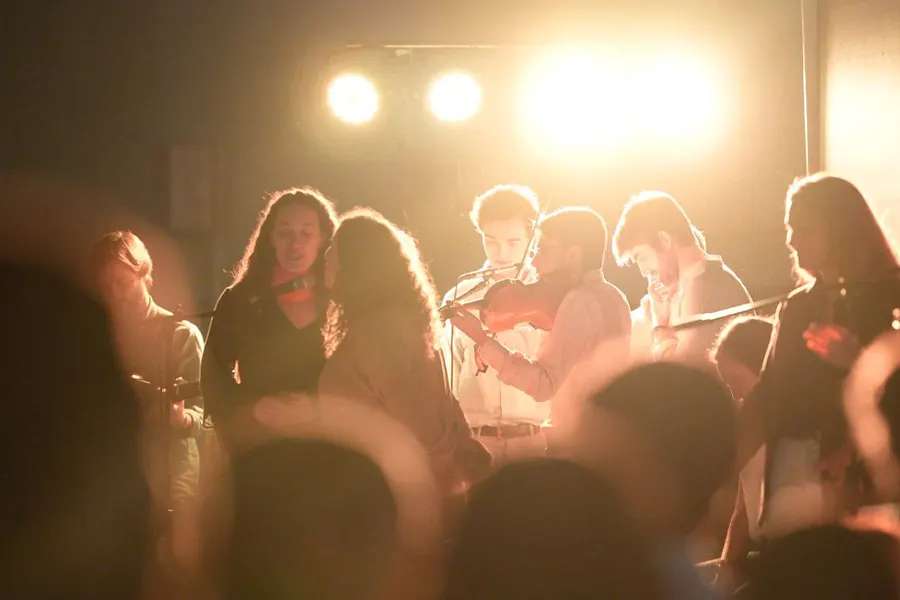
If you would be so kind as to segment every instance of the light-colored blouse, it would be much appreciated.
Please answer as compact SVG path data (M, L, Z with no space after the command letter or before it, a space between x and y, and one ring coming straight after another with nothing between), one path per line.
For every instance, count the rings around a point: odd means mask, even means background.
M373 311L349 325L346 335L326 364L319 381L320 397L337 396L380 408L411 431L430 457L438 477L442 479L459 467L460 455L468 455L475 442L459 404L447 385L443 361L439 350L429 354L420 319L401 307L387 307Z

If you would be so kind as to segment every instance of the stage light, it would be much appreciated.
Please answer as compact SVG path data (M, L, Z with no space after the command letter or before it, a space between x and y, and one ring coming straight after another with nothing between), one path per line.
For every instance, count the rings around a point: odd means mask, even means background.
M631 120L644 136L660 139L697 140L708 137L718 129L720 115L717 106L717 96L711 75L699 65L686 60L666 59L644 68L635 78L631 93L633 97Z
M541 142L551 142L554 147L577 150L592 149L609 146L617 142L618 130L621 124L620 103L622 92L617 71L595 55L571 53L550 58L538 66L523 91L520 115Z
M356 125L368 122L375 116L379 106L379 95L373 83L360 75L350 74L345 74L334 79L328 87L328 104L332 111L338 118L347 123Z
M469 75L465 73L451 73L442 76L432 84L429 94L429 103L432 111L439 120L453 122L458 122L471 118L480 108L482 100L482 93L480 85Z

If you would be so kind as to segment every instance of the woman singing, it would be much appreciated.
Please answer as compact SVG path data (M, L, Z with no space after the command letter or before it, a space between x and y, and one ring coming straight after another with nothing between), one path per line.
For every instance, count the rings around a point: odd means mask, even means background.
M776 324L759 384L747 398L741 411L738 464L742 467L762 444L766 443L766 495L762 520L770 516L808 525L811 513L818 513L824 519L833 518L835 511L822 484L823 472L833 485L842 483L852 457L841 401L843 380L859 349L891 326L893 309L900 307L900 282L897 259L867 201L855 187L845 180L820 174L796 182L788 192L786 206L787 240L803 285L778 309Z
M423 264L414 239L376 212L366 209L358 209L343 216L328 254L329 279L333 278L332 299L324 331L326 351L329 357L320 379L319 390L322 396L335 395L372 405L385 411L411 431L431 457L437 475L446 489L454 484L458 475L468 480L477 477L490 466L489 454L471 438L470 430L457 401L449 390L439 349L440 324L437 314L435 288Z
M333 204L317 191L305 188L287 190L274 194L260 215L258 224L235 271L233 284L221 294L209 331L201 369L201 382L208 413L216 424L221 438L229 445L227 422L235 409L250 406L262 397L291 392L314 393L325 359L322 332L327 301L324 285L324 255L334 233L337 219ZM272 288L291 281L303 281L303 287L287 293L278 293Z

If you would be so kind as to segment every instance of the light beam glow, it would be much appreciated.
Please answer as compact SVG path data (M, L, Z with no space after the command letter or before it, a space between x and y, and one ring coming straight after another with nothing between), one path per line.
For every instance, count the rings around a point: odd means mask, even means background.
M480 108L482 100L482 92L481 87L475 79L466 73L457 72L444 75L432 84L429 94L429 103L432 111L437 118L443 121L458 122L471 118Z
M699 141L713 133L718 124L717 98L710 74L700 67L686 60L667 59L658 61L636 73L631 92L634 99L634 114L632 118L636 132L658 139Z
M346 123L354 125L359 125L371 121L379 109L379 94L373 83L364 77L354 74L345 74L334 79L328 87L328 104L335 116Z
M658 143L704 142L717 132L721 123L716 90L709 72L689 60L670 57L651 61L615 62L598 54L568 52L552 57L537 66L522 93L520 117L539 144L557 150L567 150L579 152L611 149L631 146L639 148Z
M555 56L541 64L526 83L522 98L521 116L527 125L541 141L551 142L555 146L579 150L599 148L615 141L615 134L619 124L618 101L621 94L615 72L595 55L566 55Z

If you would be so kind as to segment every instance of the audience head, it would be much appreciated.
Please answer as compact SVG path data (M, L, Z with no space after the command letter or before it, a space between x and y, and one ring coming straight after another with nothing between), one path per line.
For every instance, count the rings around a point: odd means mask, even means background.
M397 510L391 490L380 468L363 454L325 441L292 439L284 439L269 442L238 455L232 463L233 522L223 585L224 597L233 599L344 598L377 598L389 570L389 562L395 549Z
M660 597L653 563L635 527L625 513L612 488L587 468L557 459L545 459L508 465L475 488L461 526L449 569L445 600L554 599L596 598L648 599Z
M602 217L590 208L582 207L566 207L550 214L540 220L540 234L537 252L533 260L533 265L538 274L542 277L558 272L568 272L579 276L588 271L602 269L606 252L607 238L607 229Z
M795 181L787 192L785 220L788 246L793 252L795 267L802 279L817 278L824 274L833 277L861 278L876 277L897 266L897 260L881 226L867 201L853 184L843 179L820 173Z
M101 296L116 316L129 320L145 316L150 305L151 299L149 290L152 283L153 261L143 241L131 231L118 230L106 234L94 244L89 260L90 272Z
M761 552L759 563L754 570L753 596L765 600L795 600L801 598L813 598L827 600L854 600L858 598L896 599L900 593L897 572L897 540L891 536L877 531L855 531L836 525L828 525L793 533L785 537L776 539Z
M725 482L735 459L736 448L735 407L726 390L713 376L702 371L675 363L652 363L636 367L622 375L592 397L593 411L589 418L586 433L594 439L595 446L586 458L611 475L616 483L622 486L628 504L650 529L665 535L687 535L707 513L709 503L715 493Z
M321 283L324 277L324 255L334 234L337 218L333 203L318 191L310 188L290 188L271 195L260 214L257 225L250 237L243 256L234 269L234 284L245 282L255 290L271 284L275 271L297 275L312 274Z
M10 317L4 327L4 343L9 349L0 365L7 401L2 403L0 446L0 471L9 492L2 495L2 582L8 598L136 598L141 592L142 573L148 549L149 496L137 450L140 422L139 404L119 368L108 317L99 303L67 281L38 268L0 264L0 277L4 290L4 311Z
M540 209L536 194L526 186L502 185L495 187L476 198L470 213L470 218L476 229L481 234L484 251L490 268L510 267L525 260L534 223L538 217ZM515 270L510 268L508 273L509 277L515 274Z
M613 253L619 265L637 264L642 276L650 280L657 280L668 286L675 284L679 276L678 252L683 248L694 247L705 252L706 244L704 236L693 224L680 204L670 195L656 191L647 191L632 197L626 205L613 234Z
M332 353L355 320L386 307L402 308L410 314L418 317L425 332L426 347L430 353L437 349L439 325L437 310L436 290L413 237L372 209L355 209L342 216L327 258L328 278L332 283L332 305L329 309L326 327L326 348Z
M858 471L860 466L865 466L863 492L869 494L871 498L863 498L863 502L890 503L900 501L900 331L891 330L879 336L862 350L843 382L843 407L852 441L858 454L863 460L863 465L854 465L850 468ZM871 482L872 489L864 489Z
M895 370L887 380L884 386L883 394L879 402L879 409L885 420L889 428L891 448L894 456L900 458L900 370Z
M773 324L771 320L759 317L738 317L729 322L719 334L710 356L717 369L721 379L736 400L744 399L758 383L773 331Z

